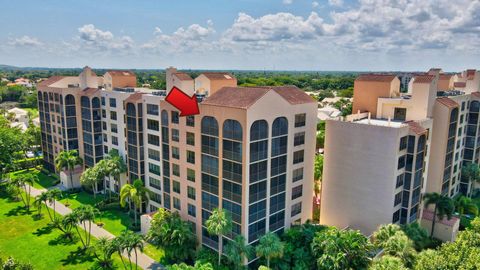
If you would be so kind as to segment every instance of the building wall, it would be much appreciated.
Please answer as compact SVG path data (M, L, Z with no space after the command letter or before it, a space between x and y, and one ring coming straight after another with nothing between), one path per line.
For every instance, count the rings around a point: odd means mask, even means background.
M355 81L354 86L353 109L353 113L357 113L357 111L363 112L367 111L372 113L372 117L376 118L377 106L377 102L378 98L385 97L391 97L398 96L399 94L400 81L396 78L391 82L364 81Z

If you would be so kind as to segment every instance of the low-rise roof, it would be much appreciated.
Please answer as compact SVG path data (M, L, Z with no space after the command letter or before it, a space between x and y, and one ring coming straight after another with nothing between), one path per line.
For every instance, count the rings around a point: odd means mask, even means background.
M436 221L444 225L452 227L453 226L458 222L459 222L459 219L457 217L453 217L450 219L444 218L441 220L438 219L438 217L435 217L433 211L427 210L429 209L424 209L422 218L426 220L433 221L434 218L434 216Z
M423 84L428 84L432 83L435 77L434 75L419 75L414 77L414 83Z
M453 75L451 74L440 74L439 77L440 80L449 80L451 79Z
M411 131L418 135L422 135L427 133L427 129L426 129L419 124L419 123L412 120L413 121L407 121L404 123L408 124Z
M211 80L232 80L236 78L231 74L227 72L203 72L205 73L200 74L205 76Z
M383 74L365 74L358 76L355 81L362 81L381 82L390 82L396 78L396 76L395 75Z
M140 92L136 92L132 94L127 98L125 99L125 103L132 102L136 102L141 99L144 93Z
M449 108L455 108L459 106L459 104L455 101L454 100L449 98L450 97L439 97L441 98L437 98L437 102L438 102L443 105Z
M53 76L49 78L40 82L39 84L38 82L38 86L43 86L47 87L54 83L59 81L65 77L63 76Z
M126 71L118 70L110 70L105 73L107 73L111 75L112 77L127 76L135 76L135 75L132 71L124 70Z
M180 72L176 72L172 74L175 75L178 79L183 80L193 80L190 75L186 74L188 73Z
M477 98L480 98L480 92L472 92L471 95Z
M454 87L463 88L467 87L466 86L466 82L454 82Z
M84 96L90 96L100 90L97 88L85 88L80 94Z

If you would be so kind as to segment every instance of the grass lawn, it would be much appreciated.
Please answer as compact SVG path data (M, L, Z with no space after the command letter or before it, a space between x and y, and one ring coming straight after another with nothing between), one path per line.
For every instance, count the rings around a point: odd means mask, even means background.
M29 173L36 175L38 177L38 181L34 181L34 187L38 189L48 188L58 183L57 177L56 179L55 176L49 176L37 169L31 169L29 170L23 170L10 173L10 177L13 178Z
M144 248L144 253L156 261L162 263L162 264L166 264L165 260L164 262L165 257L165 253L163 249L159 248L156 247L150 244L146 244Z
M103 222L104 224L103 228L116 236L120 235L124 231L129 228L129 227L133 221L125 210L110 209L108 210L102 210L101 215L97 218L97 222ZM78 193L70 194L64 193L63 197L60 201L65 204L68 199L69 207L73 209L77 208L82 205L94 205L99 202L107 196L98 193L94 199L94 196L84 191Z
M0 191L0 256L5 258L11 256L23 262L29 262L34 265L36 270L46 270L59 269L63 270L74 269L97 269L95 259L93 255L86 255L80 250L81 244L79 241L74 243L62 241L61 233L57 229L53 229L48 225L49 221L48 216L38 220L34 218L35 210L30 214L26 212L21 202L13 202L6 197L5 193ZM117 269L123 269L120 259L116 254L114 258Z

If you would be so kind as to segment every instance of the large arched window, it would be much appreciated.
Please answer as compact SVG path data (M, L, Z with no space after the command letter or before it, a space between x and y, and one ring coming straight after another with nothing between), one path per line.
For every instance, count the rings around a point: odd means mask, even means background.
M479 112L480 110L480 102L476 101L472 101L470 104L470 112Z
M162 126L168 126L169 118L168 112L166 110L162 110L161 115L161 122Z
M275 119L272 125L272 137L278 136L285 135L288 133L288 120L284 117L280 117Z
M98 97L94 97L92 100L92 108L96 109L100 108L100 99Z
M227 139L229 139L241 141L242 139L242 127L240 123L238 121L229 119L224 121L223 128L223 137Z
M201 127L201 132L204 134L206 134L218 137L218 124L217 120L213 117L210 116L206 116L202 118Z
M75 105L75 97L72 95L70 94L66 96L65 99L65 104L68 105Z
M91 107L90 106L90 101L88 97L84 96L82 96L81 99L81 106L87 108Z
M136 109L134 104L130 103L128 103L126 108L127 114L127 116L134 117L136 116Z
M250 140L253 141L264 139L268 138L268 125L267 121L263 120L257 120L251 125L250 132Z

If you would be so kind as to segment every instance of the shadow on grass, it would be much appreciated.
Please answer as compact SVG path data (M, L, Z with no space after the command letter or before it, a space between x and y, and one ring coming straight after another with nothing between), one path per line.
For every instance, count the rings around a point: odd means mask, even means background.
M32 211L25 208L25 206L17 206L6 213L5 216L11 217L13 216L28 215L32 213Z
M41 236L43 235L50 234L52 232L53 228L49 225L45 226L41 228L38 228L36 231L31 234L33 234L37 236Z
M78 238L74 236L72 236L72 238L67 237L65 234L63 234L56 237L56 238L49 241L48 244L51 245L62 245L66 246L70 245L74 245L78 242Z
M85 251L83 248L79 247L75 251L71 251L68 256L64 259L60 260L63 266L70 265L75 265L82 264L88 262L93 262L95 258L93 254L93 253Z

